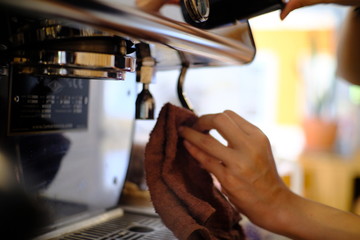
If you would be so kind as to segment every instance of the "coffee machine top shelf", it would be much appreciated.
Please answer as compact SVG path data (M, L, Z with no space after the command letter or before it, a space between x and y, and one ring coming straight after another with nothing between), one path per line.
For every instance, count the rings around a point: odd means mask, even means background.
M35 17L47 18L59 20L76 27L91 27L129 40L135 42L144 41L154 45L157 52L155 55L159 55L158 68L169 69L180 64L178 59L169 59L169 51L181 52L187 55L190 66L208 66L241 65L252 61L255 54L255 47L250 27L247 21L237 21L236 23L210 31L197 29L183 22L177 21L156 13L144 11L119 1L114 1L94 0L90 1L78 0L50 0L46 1L42 0L0 0L0 8L7 13L12 12L16 14L23 14Z
M38 17L45 18L59 19L74 26L90 26L103 31L126 38L135 42L139 41L143 41L161 46L156 48L161 56L157 67L167 69L179 64L177 60L170 60L166 57L169 50L167 48L164 55L164 46L176 51L180 51L186 54L191 65L196 66L241 65L252 61L255 54L255 46L253 41L250 27L247 21L239 21L233 24L210 31L201 30L191 26L183 22L177 21L156 13L148 12L118 1L91 0L93 1L75 0L3 0L0 3L0 8L8 12L27 14Z

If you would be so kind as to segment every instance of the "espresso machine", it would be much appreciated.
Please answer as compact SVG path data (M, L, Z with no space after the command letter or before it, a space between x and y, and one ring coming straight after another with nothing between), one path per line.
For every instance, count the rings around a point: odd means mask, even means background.
M244 20L215 30L201 30L186 23L155 13L147 12L120 1L16 0L1 0L0 5L1 12L0 27L0 172L0 238L11 239L173 239L171 232L162 225L161 220L154 213L127 212L118 205L131 157L134 122L154 117L154 96L150 94L149 86L156 71L179 69L178 94L181 103L184 107L191 108L183 92L182 87L187 69L208 66L240 65L251 62L255 54L255 47L248 21Z

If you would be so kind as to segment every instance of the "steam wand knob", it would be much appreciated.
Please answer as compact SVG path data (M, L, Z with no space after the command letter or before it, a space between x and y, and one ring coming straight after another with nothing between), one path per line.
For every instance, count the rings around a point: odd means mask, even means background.
M146 43L141 42L136 45L136 58L137 56L136 78L137 82L142 83L142 87L143 87L142 91L138 95L136 101L136 108L135 119L154 119L155 104L155 100L150 92L149 87L153 80L154 79L156 62L154 58L151 55L150 45Z

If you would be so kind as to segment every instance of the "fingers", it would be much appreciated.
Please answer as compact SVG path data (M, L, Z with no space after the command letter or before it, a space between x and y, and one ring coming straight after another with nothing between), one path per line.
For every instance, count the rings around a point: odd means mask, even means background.
M330 4L328 3L335 4L353 6L358 6L359 4L359 0L289 0L281 12L280 17L282 20L286 18L290 12L294 11L293 10L308 6L319 4Z
M222 113L216 114L212 114L201 116L198 120L194 125L193 128L201 132L210 131L208 130L214 129L219 132L224 139L228 141L228 146L234 149L241 149L244 147L244 143L249 142L249 140L255 138L263 133L260 129L243 118L234 112L229 110L227 110Z
M168 0L167 3L170 4L179 4L180 0Z
M219 163L220 159L226 166L233 157L233 150L230 148L228 148L222 144L217 140L210 135L202 133L190 128L186 127L182 127L179 131L180 135L195 147L199 151L195 151L196 154L195 159L199 160L200 162L204 163L212 161ZM201 149L201 154L198 153Z
M166 0L136 0L136 6L141 9L149 11L157 11L164 5L165 1Z
M259 130L257 127L246 120L234 112L230 110L226 110L224 113L228 116L236 123L237 127L238 127L248 135L252 135L255 132Z
M206 164L211 161L218 164L219 160L223 161L224 166L234 170L239 170L245 165L253 166L262 161L262 156L267 156L270 144L266 136L261 130L244 119L235 113L227 110L225 112L217 114L212 114L201 116L194 125L193 128L183 127L179 130L179 134L196 148L193 148L196 154L195 158L203 164ZM214 129L218 131L228 143L228 146L225 146L209 134L203 132ZM243 162L235 161L242 158Z
M229 146L235 149L239 148L248 134L249 126L243 118L242 120L244 123L241 124L239 123L241 120L235 118L236 114L230 111L226 111L218 114L212 114L201 116L194 125L192 128L201 132L206 132L212 129L217 130L223 138L227 141Z
M204 169L213 174L217 177L223 175L223 172L225 167L224 163L220 160L213 157L207 154L200 149L196 147L196 146L185 140L184 141L184 145L191 156L192 156L201 164Z
M162 6L166 4L179 4L179 1L181 0L136 0L136 6L141 9L149 11L159 11Z
M289 0L291 1L287 2L284 8L281 12L280 17L282 20L286 18L290 12L294 11L293 10L307 6L318 4L322 2L325 3L325 1L321 0Z

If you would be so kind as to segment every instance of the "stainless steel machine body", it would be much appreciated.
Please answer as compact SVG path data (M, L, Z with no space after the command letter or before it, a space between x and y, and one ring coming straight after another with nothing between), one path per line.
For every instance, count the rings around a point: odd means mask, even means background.
M0 5L1 12L0 27L1 31L0 42L0 208L2 215L0 235L12 233L15 239L26 239L35 235L42 239L57 238L69 233L79 222L101 213L101 220L122 216L124 211L117 210L109 215L108 210L117 206L127 172L133 138L133 127L135 120L135 106L137 91L137 67L143 72L194 67L231 65L251 62L255 54L255 48L247 21L209 32L197 29L186 24L157 14L143 11L116 1L20 0L1 0ZM141 220L137 217L136 223L116 223L122 235L139 233L143 239L152 239ZM143 59L144 55L138 54L139 44L151 45L150 59ZM150 230L158 229L172 235L157 222ZM139 83L148 84L149 78L140 76ZM86 223L92 225L99 221L99 217ZM20 204L24 209L19 210Z

